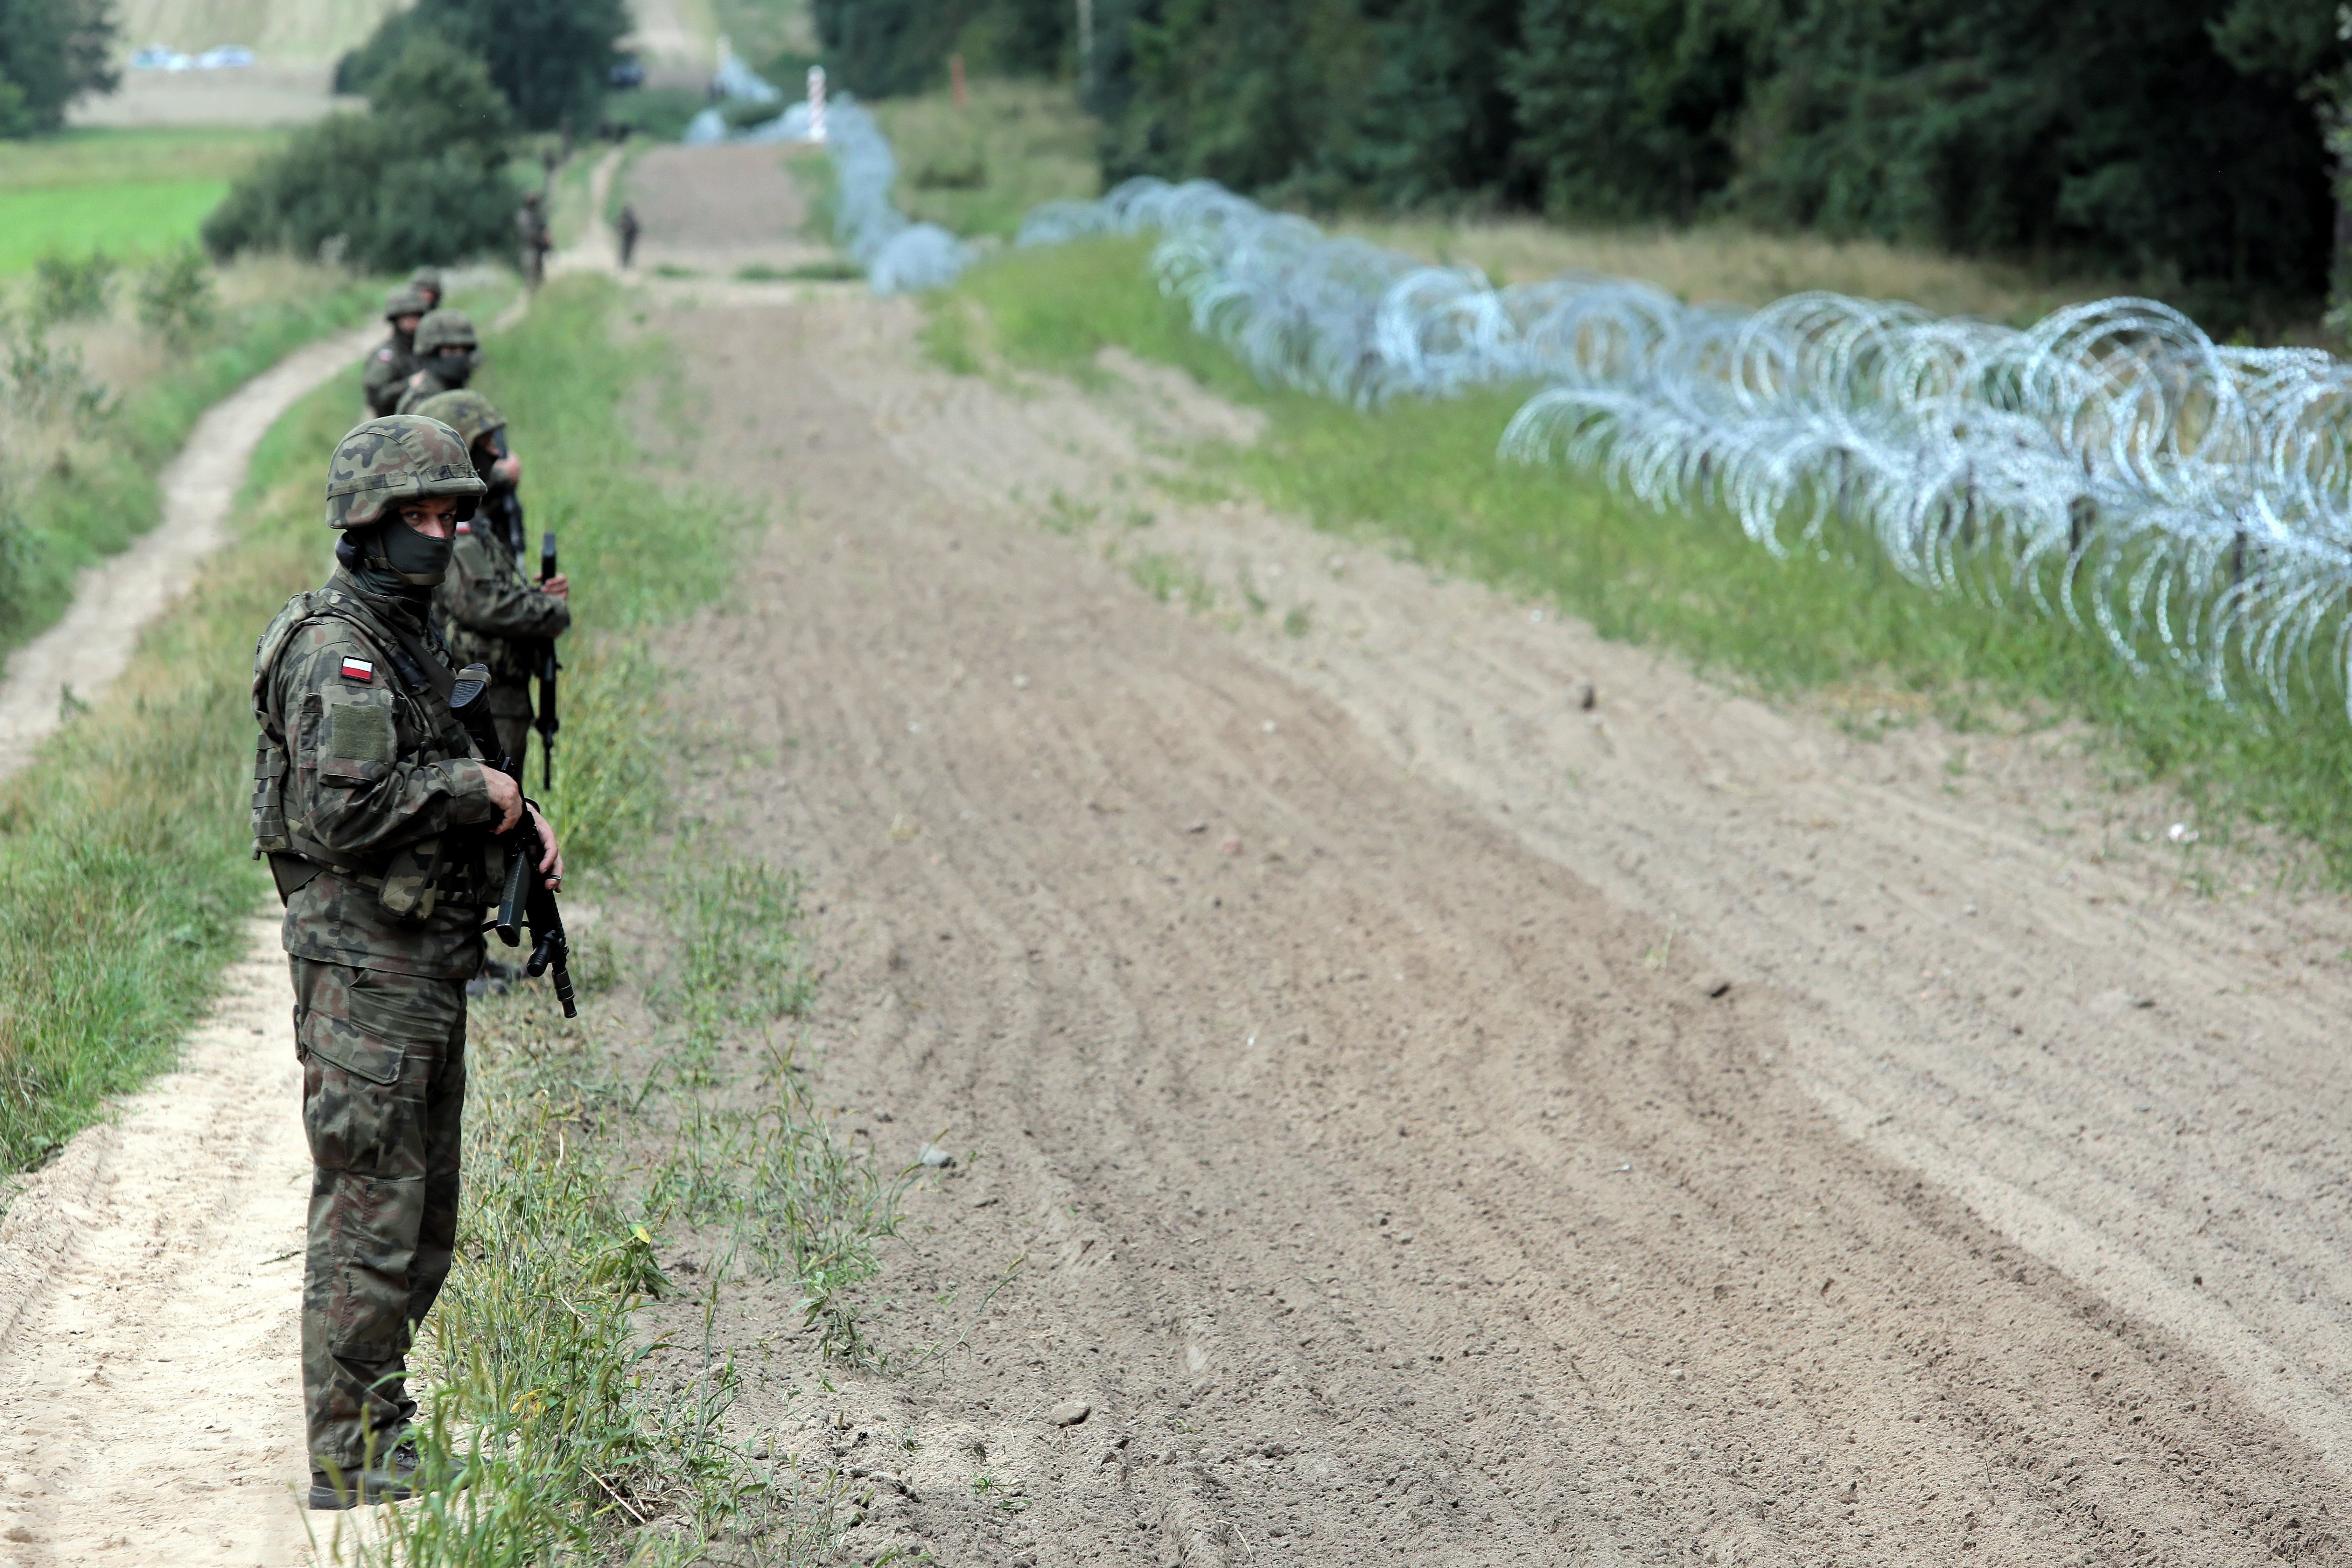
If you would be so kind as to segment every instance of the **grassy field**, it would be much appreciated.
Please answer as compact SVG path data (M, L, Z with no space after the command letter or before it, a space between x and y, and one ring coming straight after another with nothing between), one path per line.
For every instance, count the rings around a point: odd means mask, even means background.
M1498 283L1534 281L1570 270L1645 279L1687 300L1758 306L1801 290L1827 290L1865 298L1907 300L1940 314L1966 314L2022 326L2065 304L2135 291L2126 280L2115 278L2050 278L2021 266L1949 257L1865 240L1834 240L1816 236L1767 234L1731 224L1577 230L1528 219L1438 220L1343 218L1330 227L1441 265L1475 265Z
M364 40L384 16L403 7L403 0L121 0L112 8L121 21L122 42L132 47L158 44L194 53L226 42L254 47L266 63L331 60Z
M877 120L896 148L900 174L893 198L901 210L961 234L1010 238L1027 212L1046 200L1097 195L1101 189L1095 151L1096 127L1068 89L1025 82L987 80L971 82L967 108L958 110L947 92L888 100L872 105Z
M1416 558L1555 602L1614 638L1667 647L1705 668L1764 692L1795 698L1856 689L1905 693L1963 731L2082 718L2133 768L2176 785L2199 805L2206 839L2226 838L2234 824L2277 824L2317 847L2331 880L2352 885L2352 823L2342 811L2343 780L2352 774L2352 734L2339 703L2316 699L2292 716L2223 709L2168 668L2135 679L2098 640L2059 622L1927 595L1895 575L1859 530L1825 554L1780 562L1748 542L1727 512L1662 516L1580 472L1499 462L1496 445L1523 394L1488 391L1451 402L1402 402L1370 416L1312 396L1264 388L1146 280L1144 241L1097 241L989 262L934 302L928 343L941 363L968 372L1003 361L1086 378L1097 349L1110 343L1185 369L1213 391L1266 411L1267 435L1253 447L1211 447L1194 459L1202 483L1253 491L1330 530L1387 540Z
M84 129L9 144L0 162L0 278L26 271L41 255L57 250L76 255L96 247L128 256L152 254L194 237L203 219L226 193L231 181L256 159L283 141L284 132L236 129L108 130Z

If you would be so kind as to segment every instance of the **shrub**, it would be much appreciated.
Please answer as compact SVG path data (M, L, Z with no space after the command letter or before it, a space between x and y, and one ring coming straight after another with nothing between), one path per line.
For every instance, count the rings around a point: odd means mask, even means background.
M37 260L34 290L34 310L37 317L53 322L103 315L109 304L112 284L121 264L102 249L95 249L79 258L54 250Z
M504 249L509 239L516 191L503 174L512 121L481 62L429 33L411 39L400 60L375 82L368 115L331 117L238 181L203 226L205 246L223 259L244 250L277 248L308 258L340 235L345 264L386 272Z
M193 244L182 244L143 272L138 287L138 312L142 324L176 349L184 349L213 324L217 310L213 277L201 250Z

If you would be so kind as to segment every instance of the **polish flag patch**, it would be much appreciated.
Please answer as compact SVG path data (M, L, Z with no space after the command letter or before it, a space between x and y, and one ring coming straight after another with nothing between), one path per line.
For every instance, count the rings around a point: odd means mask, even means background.
M470 521L460 521L455 524L455 531L459 534L470 534L472 528Z
M344 679L363 683L372 682L375 668L371 661L351 657L346 657L341 659L341 673Z

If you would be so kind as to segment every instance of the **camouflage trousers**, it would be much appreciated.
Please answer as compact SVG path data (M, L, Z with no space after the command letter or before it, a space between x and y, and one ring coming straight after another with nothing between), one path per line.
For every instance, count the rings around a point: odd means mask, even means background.
M353 1469L398 1441L416 1409L405 1390L405 1351L449 1273L456 1229L465 1069L466 1004L463 981L426 979L292 957L297 1047L304 1069L304 1121L313 1163L302 1318L302 1358L309 1445L314 1465Z

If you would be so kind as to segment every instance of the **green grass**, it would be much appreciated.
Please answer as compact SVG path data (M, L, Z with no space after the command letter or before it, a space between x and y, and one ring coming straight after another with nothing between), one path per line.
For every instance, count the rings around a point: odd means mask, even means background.
M98 247L126 256L156 254L196 236L201 222L226 192L229 183L258 156L284 141L285 132L206 128L158 130L75 130L47 137L9 142L0 161L0 278L24 272L42 255L56 249L76 254Z
M1580 471L1501 463L1496 446L1522 394L1487 391L1454 401L1402 403L1370 416L1309 395L1265 388L1147 282L1142 241L1099 241L1029 253L977 268L934 303L925 341L943 365L971 371L995 358L1094 381L1096 351L1108 343L1186 369L1211 390L1265 410L1269 425L1254 447L1209 447L1195 458L1202 483L1245 488L1332 531L1388 539L1418 559L1555 602L1615 639L1669 647L1704 669L1782 698L1826 693L1834 706L1885 708L1872 694L1890 692L1963 730L2080 717L2130 765L2182 791L2197 805L2208 842L2242 823L2276 825L2316 847L2334 882L2352 885L2352 815L2343 810L2352 738L2339 700L2320 696L2286 717L2253 704L2237 711L2208 700L2199 684L2166 669L2135 679L2100 641L2061 622L1925 594L1896 576L1859 533L1831 539L1829 550L1779 562L1746 540L1727 512L1661 515Z
M877 121L894 144L900 173L892 198L904 212L966 236L1011 237L1030 209L1050 199L1095 197L1101 190L1096 146L1097 127L1067 87L1024 81L984 80L971 83L966 109L958 110L946 92L883 100L871 107Z
M39 257L55 249L76 254L99 247L119 255L152 254L196 237L203 220L227 193L226 182L199 180L128 183L56 189L0 191L0 276L27 271Z

